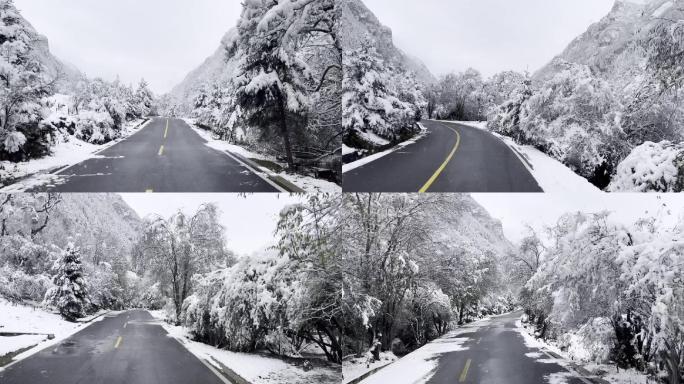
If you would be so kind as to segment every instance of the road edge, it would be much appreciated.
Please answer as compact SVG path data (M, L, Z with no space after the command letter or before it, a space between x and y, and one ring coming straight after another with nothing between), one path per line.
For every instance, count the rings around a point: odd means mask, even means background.
M86 321L76 321L75 323L83 325L75 329L73 333L67 335L59 339L54 337L51 340L48 336L48 341L43 345L37 344L14 356L23 356L17 360L13 360L9 363L3 366L0 366L0 372L1 372L26 359L61 342L86 329L104 316L112 312L113 311L107 311L107 312L97 315Z

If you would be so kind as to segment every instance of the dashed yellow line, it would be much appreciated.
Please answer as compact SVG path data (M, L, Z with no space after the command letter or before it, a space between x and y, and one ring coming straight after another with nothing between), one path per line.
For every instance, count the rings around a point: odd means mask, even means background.
M155 191L152 189L148 189L144 192L148 193L152 193Z
M166 126L164 134L164 139L166 139L168 134L169 122L169 121L167 118L166 125Z
M457 137L457 141L453 149L442 165L440 167L428 181L419 192L422 193L426 193L434 183L439 177L448 165L456 153L460 145L461 139L459 132L456 129L446 126L450 129L455 133Z
M158 156L162 156L164 152L164 145L162 145L158 153Z
M468 359L458 381L462 383L466 381L468 373L471 363L471 359Z
M115 349L119 348L120 345L122 341L122 337L120 335L117 339L115 346Z

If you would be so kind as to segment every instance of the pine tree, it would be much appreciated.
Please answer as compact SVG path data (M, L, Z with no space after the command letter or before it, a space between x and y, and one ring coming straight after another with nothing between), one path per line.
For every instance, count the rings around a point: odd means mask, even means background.
M44 67L33 53L33 48L39 37L35 30L21 17L12 0L0 0L0 152L12 154L19 152L27 141L27 135L32 136L33 132L20 132L19 128L25 131L30 128L37 130L37 123L40 118L40 99L52 93L53 83L46 80Z
M46 295L45 302L49 305L56 307L64 318L69 321L74 321L85 316L90 303L87 285L83 272L79 249L75 247L71 242L64 251L57 265L57 274L53 276L53 281L55 285Z
M144 117L149 115L152 109L154 97L152 92L149 88L149 86L145 79L142 79L139 84L137 90L135 94L135 100L139 113L139 117Z
M305 5L301 5L294 1L285 1L281 4L267 0L254 0L245 3L241 19L238 24L239 36L238 48L245 52L237 95L238 105L242 108L245 121L251 126L261 129L266 137L273 131L277 131L282 139L288 164L291 168L295 167L291 139L295 131L306 127L308 99L304 81L308 70L306 64L295 56L294 45L291 40L292 32L290 28ZM273 12L284 6L283 12Z

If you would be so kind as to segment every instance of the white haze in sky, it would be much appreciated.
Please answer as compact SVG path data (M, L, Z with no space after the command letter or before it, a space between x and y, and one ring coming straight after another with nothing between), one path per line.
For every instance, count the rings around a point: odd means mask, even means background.
M425 0L418 1L375 0L362 0L376 14L382 23L393 30L396 45L410 55L421 59L436 76L453 71L462 71L470 67L477 69L487 77L504 70L534 71L540 68L561 52L576 37L587 30L592 23L598 21L610 11L615 0Z
M137 84L143 76L156 94L166 93L217 49L224 34L237 23L241 10L241 1L234 0L15 0L16 5L28 21L42 34L48 37L52 53L64 61L73 64L90 77L100 77L113 81L118 74L125 84Z
M202 204L211 203L216 203L222 212L221 223L226 227L227 241L228 248L240 255L248 255L275 244L274 234L281 210L287 206L301 202L303 197L286 194L256 194L252 195L230 194L120 194L123 198L138 214L142 218L154 214L167 218L171 216L180 210L188 214L193 214Z
M684 222L681 219L684 214L684 194L608 194L598 193L575 196L568 194L476 194L472 195L490 214L493 218L501 220L506 237L513 242L518 242L528 234L527 225L531 226L538 234L543 235L547 227L552 226L565 214L578 212L589 213L611 212L611 218L626 225L631 225L646 215L659 217L666 225L673 225Z

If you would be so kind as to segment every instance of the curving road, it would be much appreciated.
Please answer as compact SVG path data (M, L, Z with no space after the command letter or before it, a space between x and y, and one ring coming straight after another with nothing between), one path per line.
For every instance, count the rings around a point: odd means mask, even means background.
M167 336L167 332L159 325L154 323L152 316L147 311L128 311L115 316L106 317L65 340L9 367L0 373L0 383L7 384L212 384L226 384L227 380L221 379L173 338Z
M276 188L233 158L224 153L206 146L206 141L189 127L183 120L177 119L155 118L142 129L124 140L101 152L95 157L58 172L49 185L36 188L33 192L51 191L56 192L178 192L279 192Z
M544 192L518 155L498 138L486 131L460 124L434 121L421 122L429 131L428 135L414 144L405 147L377 160L344 174L344 192L390 192L403 193L422 192L501 193Z
M477 384L540 384L560 382L568 384L590 384L591 382L565 368L562 361L547 355L537 348L527 346L522 335L517 331L516 322L522 313L513 313L469 325L446 337L434 341L366 379L361 384L378 384L382 383L409 384L420 382L431 384L452 384L456 383Z

